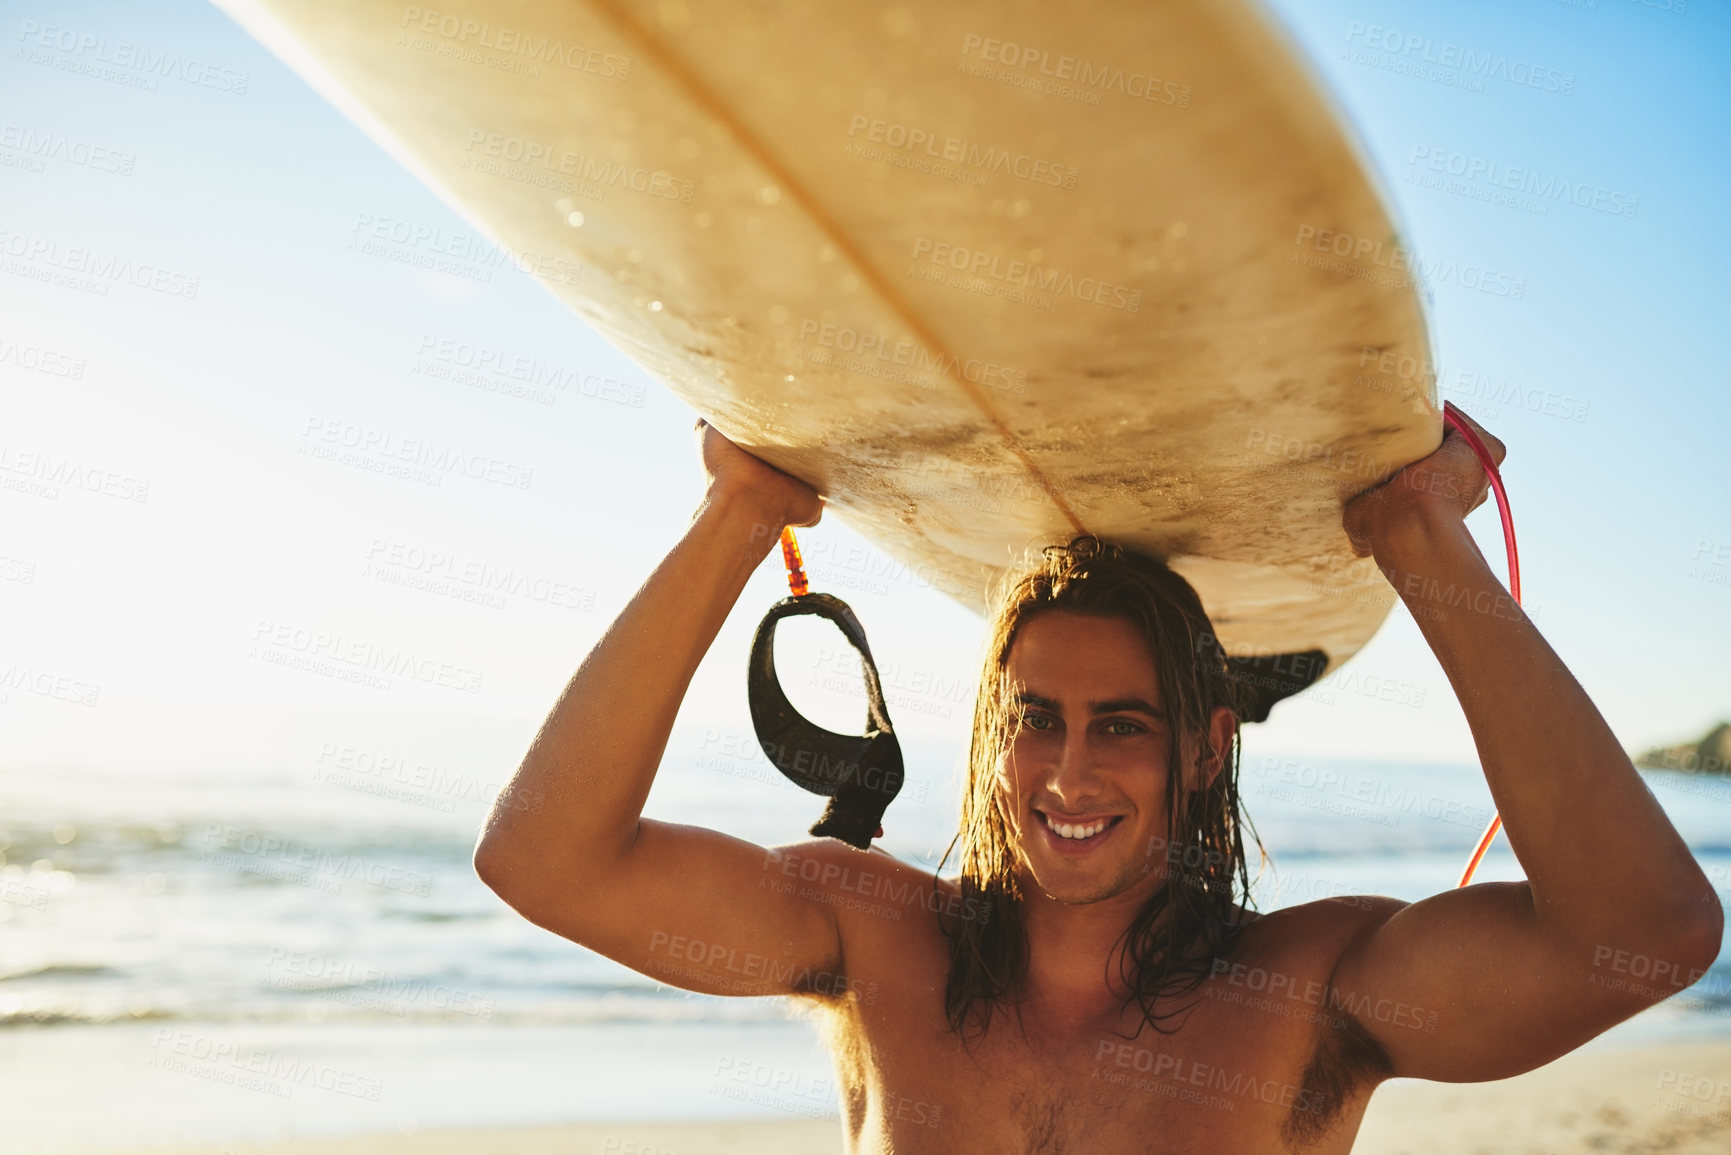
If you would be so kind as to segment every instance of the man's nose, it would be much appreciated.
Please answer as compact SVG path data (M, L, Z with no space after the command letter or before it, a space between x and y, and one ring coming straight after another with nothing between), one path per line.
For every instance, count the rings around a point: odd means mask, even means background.
M1046 786L1049 791L1073 812L1081 808L1081 803L1097 791L1098 773L1085 729L1072 728L1065 736L1064 744L1057 762L1048 768Z

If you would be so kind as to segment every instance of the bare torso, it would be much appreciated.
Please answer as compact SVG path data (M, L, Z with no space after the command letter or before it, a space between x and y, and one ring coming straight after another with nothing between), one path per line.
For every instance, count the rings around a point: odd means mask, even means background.
M1165 1034L1143 1025L1137 1010L1060 1024L1028 1022L1025 1036L1013 1014L998 1012L985 1036L964 1043L948 1029L942 1004L949 955L935 915L922 903L842 912L850 998L824 1000L819 1014L837 1066L849 1153L1071 1153L1157 1152L1262 1155L1274 1151L1345 1155L1376 1083L1352 1020L1328 1009L1324 992L1336 959L1371 914L1347 904L1315 903L1262 916L1249 911L1222 969L1189 994L1158 1004ZM903 876L930 891L930 876L874 853L872 869Z

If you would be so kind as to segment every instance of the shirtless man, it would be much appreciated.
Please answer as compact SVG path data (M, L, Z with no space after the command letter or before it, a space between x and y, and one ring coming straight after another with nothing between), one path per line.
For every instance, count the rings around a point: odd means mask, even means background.
M491 812L474 856L479 877L529 920L671 985L721 995L793 995L819 1009L839 1069L846 1150L896 1153L1133 1152L1336 1155L1349 1151L1372 1090L1390 1076L1460 1082L1502 1079L1544 1065L1697 979L1718 955L1724 919L1712 887L1585 693L1494 576L1462 524L1487 493L1481 467L1453 429L1435 453L1347 505L1344 528L1359 556L1371 555L1408 605L1461 700L1507 837L1529 881L1480 883L1410 903L1373 895L1329 898L1260 915L1247 910L1236 788L1237 726L1231 688L1193 591L1158 563L1059 549L1011 588L989 626L994 640L979 697L956 880L826 838L766 849L709 829L642 819L641 812L688 682L750 576L786 527L817 524L823 501L810 487L754 458L699 421L708 491L685 533L582 663Z

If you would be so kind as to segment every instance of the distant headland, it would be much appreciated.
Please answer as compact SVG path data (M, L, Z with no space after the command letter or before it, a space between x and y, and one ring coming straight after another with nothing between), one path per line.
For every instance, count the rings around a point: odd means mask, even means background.
M1651 748L1633 759L1635 765L1646 768L1726 776L1731 776L1731 722L1720 722L1698 741L1684 743L1672 746Z

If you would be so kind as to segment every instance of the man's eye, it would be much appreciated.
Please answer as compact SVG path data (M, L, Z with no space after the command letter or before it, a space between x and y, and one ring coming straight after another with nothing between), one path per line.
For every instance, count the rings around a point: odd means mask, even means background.
M1119 726L1129 727L1123 731L1118 731L1118 736L1125 736L1143 731L1142 727L1136 723L1121 719L1107 723L1108 727Z
M1025 713L1022 717L1023 725L1035 730L1043 730L1045 727L1036 723L1046 723L1050 721L1044 715L1036 713Z

